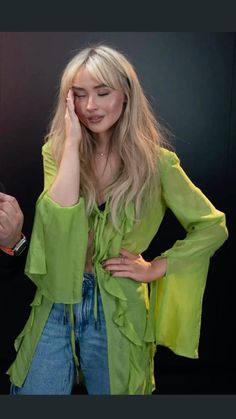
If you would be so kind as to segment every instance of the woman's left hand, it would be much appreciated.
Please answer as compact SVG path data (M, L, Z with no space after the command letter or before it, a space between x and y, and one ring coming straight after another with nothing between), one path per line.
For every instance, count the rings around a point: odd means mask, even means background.
M103 262L102 265L105 270L111 271L113 277L128 277L138 282L151 282L165 275L166 269L166 258L155 260L151 262L145 261L141 254L136 254L132 253L125 249L121 249L120 256L108 259Z

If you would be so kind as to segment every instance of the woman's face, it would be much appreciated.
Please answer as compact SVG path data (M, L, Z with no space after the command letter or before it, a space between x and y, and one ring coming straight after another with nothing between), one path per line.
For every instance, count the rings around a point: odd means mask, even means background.
M94 79L86 68L87 67L82 67L76 75L73 81L72 89L74 93L75 112L82 123L90 130L99 137L103 137L110 132L113 125L117 122L121 115L125 99L125 95L123 91L115 90L101 83Z

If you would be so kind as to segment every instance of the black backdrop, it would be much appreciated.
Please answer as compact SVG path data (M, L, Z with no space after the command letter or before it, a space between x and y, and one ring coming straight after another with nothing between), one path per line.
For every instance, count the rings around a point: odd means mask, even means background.
M43 183L41 153L42 142L54 104L61 73L65 65L78 49L94 42L103 42L123 51L135 66L145 91L152 104L158 118L168 126L174 135L173 144L184 168L190 177L210 199L216 207L226 213L230 237L223 247L217 251L211 262L203 305L202 328L198 361L173 355L167 348L158 347L156 366L157 393L193 393L202 394L235 393L236 387L234 378L236 367L234 352L235 338L235 290L233 270L230 266L233 255L233 241L234 233L233 216L235 209L234 179L235 131L236 78L235 65L236 38L234 33L132 32L0 32L0 180L5 184L6 192L17 197L25 215L24 231L29 237L32 227L35 202L42 188ZM1 328L0 359L0 394L7 394L10 389L5 371L14 358L13 340L22 328L29 312L29 305L34 295L34 285L20 272L15 273L0 266L1 289L0 304ZM184 232L172 215L168 212L157 236L144 256L154 257L171 245L176 239L184 236Z

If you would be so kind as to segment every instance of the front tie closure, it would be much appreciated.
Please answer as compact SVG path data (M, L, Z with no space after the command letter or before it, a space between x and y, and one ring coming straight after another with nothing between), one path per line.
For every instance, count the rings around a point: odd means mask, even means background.
M97 325L98 311L98 282L97 278L98 274L96 267L105 258L106 252L106 243L103 243L103 236L104 230L107 220L108 210L107 212L108 207L108 203L109 199L108 199L105 205L104 211L100 211L96 205L94 209L94 219L92 216L94 235L94 253L92 257L92 260L95 271L94 299L94 312L95 326Z
M142 344L141 340L128 317L127 312L128 305L127 298L118 280L111 276L110 272L104 270L101 265L102 260L108 258L112 247L112 256L118 255L121 248L124 236L132 230L134 223L134 206L130 203L127 209L123 209L120 215L120 232L117 232L112 225L112 221L107 218L110 216L109 210L110 200L108 199L103 213L96 207L90 221L91 225L94 229L94 253L92 259L94 268L95 278L94 303L94 313L95 323L97 320L97 294L98 280L105 291L117 300L117 306L115 311L113 314L113 321L119 328L123 335L136 345L141 346Z

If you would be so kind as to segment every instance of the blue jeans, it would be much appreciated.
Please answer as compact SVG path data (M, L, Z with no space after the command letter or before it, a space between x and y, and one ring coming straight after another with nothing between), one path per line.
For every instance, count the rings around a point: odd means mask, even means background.
M66 395L71 394L76 378L75 354L77 356L83 375L88 394L94 394L99 395L106 394L110 394L106 330L104 314L99 289L97 296L97 322L95 322L93 310L94 304L94 275L91 273L84 273L82 301L73 305L73 319L71 322L71 316L69 312L69 306L56 303L53 306L34 354L28 374L22 388L11 384L11 394L28 395ZM75 351L73 356L71 340L71 333L74 333Z

